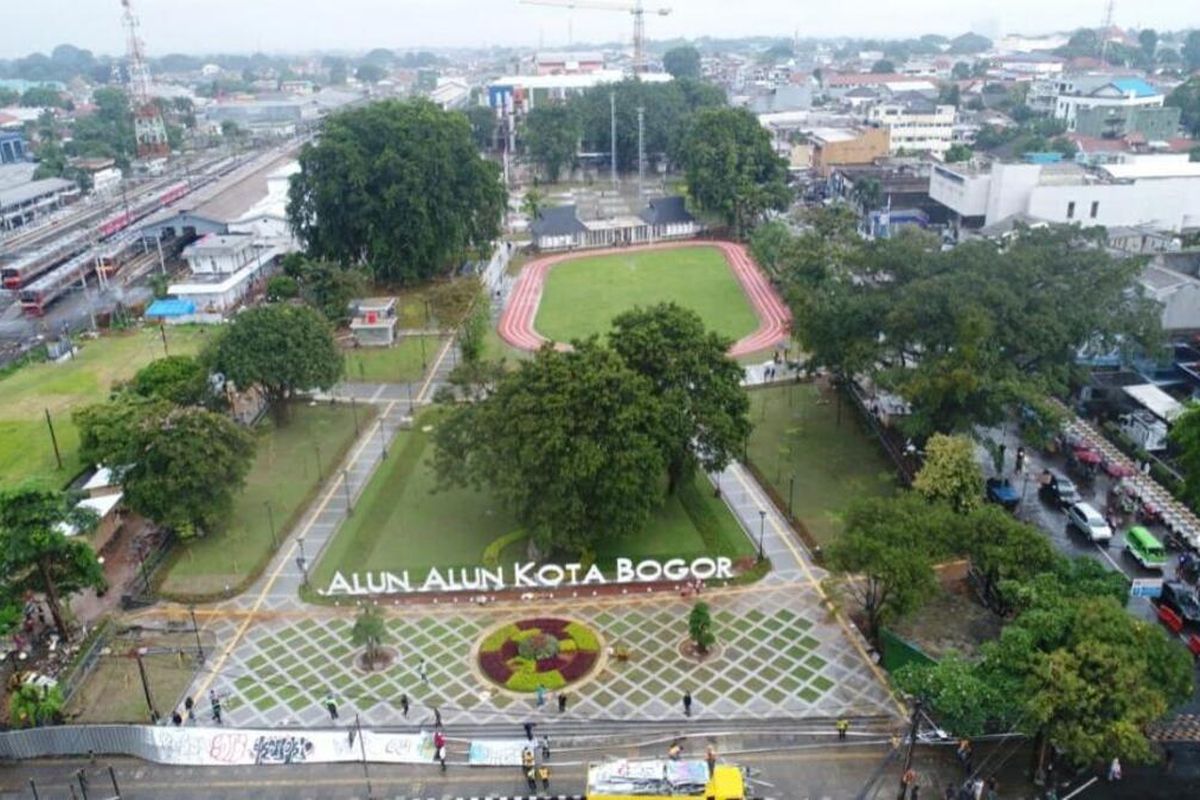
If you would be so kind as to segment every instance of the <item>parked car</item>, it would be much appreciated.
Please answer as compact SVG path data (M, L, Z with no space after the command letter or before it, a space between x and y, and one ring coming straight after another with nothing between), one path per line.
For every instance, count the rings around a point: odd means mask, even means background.
M1194 625L1200 625L1200 599L1197 595L1196 590L1181 581L1167 581L1163 583L1162 594L1158 599L1158 603L1172 610L1187 623Z
M1074 527L1094 543L1107 545L1111 540L1113 532L1107 521L1091 504L1084 502L1078 502L1071 505L1067 511L1067 517L1068 527Z
M1125 551L1145 568L1162 571L1167 561L1166 552L1162 544L1144 526L1133 526L1125 533Z
M1080 502L1082 498L1074 482L1059 471L1046 469L1040 479L1039 496L1048 502L1064 508Z
M1014 510L1020 502L1020 495L1007 478L989 478L986 482L986 499L990 502L998 504L1010 511Z

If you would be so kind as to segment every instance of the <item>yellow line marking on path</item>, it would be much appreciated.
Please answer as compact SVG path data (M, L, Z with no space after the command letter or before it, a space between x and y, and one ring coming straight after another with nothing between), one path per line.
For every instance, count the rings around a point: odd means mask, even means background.
M210 671L197 689L194 696L203 698L222 669L235 648L239 645L249 627L255 620L262 606L282 571L293 560L293 555L297 550L296 540L306 535L321 515L338 489L338 482L332 479L321 501L313 512L309 514L307 522L299 535L290 537L290 542L286 556L280 560L260 592L253 606L229 643L223 650ZM427 392L436 372L454 340L449 338L434 363L418 395L418 401ZM354 464L372 440L372 433L366 433L347 463ZM400 401L395 399L386 406L382 416L387 416Z
M860 642L859 637L816 579L807 561L793 543L790 529L786 529L778 523L778 510L770 517L773 530L783 541L800 565L808 581L831 611L859 655L868 666L897 709L902 718L908 717L908 711L898 698L879 667L872 659ZM744 468L734 472L737 479L747 493L757 496L760 501L765 500L769 503L769 499L762 497L761 489L757 487L753 489L744 476Z

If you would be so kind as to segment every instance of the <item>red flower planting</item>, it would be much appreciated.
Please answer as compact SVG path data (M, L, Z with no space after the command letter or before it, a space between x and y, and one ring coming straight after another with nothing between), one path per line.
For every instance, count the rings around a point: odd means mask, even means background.
M496 639L492 637L490 646L498 648L491 651L480 651L479 665L488 678L500 685L518 691L531 691L543 683L552 688L577 681L589 673L598 662L598 652L593 649L579 649L577 640L566 632L571 621L557 618L533 618L511 623L510 632L537 630L536 636L550 639L550 648L539 647L538 650L553 650L554 640L561 646L563 642L570 642L573 648L531 661L521 657L521 644L510 637L497 647ZM584 642L587 647L596 647L594 635ZM526 640L525 650L530 650L530 641Z

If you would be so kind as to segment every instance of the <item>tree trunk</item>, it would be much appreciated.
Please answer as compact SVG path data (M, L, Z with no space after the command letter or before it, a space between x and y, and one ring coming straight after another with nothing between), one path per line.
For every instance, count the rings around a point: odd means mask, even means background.
M56 585L49 573L49 568L45 561L39 561L38 568L42 576L45 588L46 601L57 630L64 643L70 640L69 630L63 617L60 601Z

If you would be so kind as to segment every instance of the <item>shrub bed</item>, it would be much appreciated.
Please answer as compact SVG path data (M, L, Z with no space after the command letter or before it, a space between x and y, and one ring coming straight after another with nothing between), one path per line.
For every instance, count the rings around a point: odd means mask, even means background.
M548 690L559 689L587 675L599 660L600 640L591 629L579 623L555 618L535 618L512 623L488 635L480 645L479 666L489 679L511 691L534 692L540 686Z

